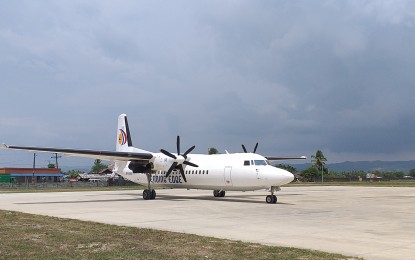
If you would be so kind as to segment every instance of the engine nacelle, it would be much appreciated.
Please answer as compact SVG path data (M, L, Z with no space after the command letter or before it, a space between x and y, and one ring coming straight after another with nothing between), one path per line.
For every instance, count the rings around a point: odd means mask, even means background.
M153 168L151 163L144 164L140 162L135 161L131 161L128 166L129 169L134 173L150 173L152 169Z

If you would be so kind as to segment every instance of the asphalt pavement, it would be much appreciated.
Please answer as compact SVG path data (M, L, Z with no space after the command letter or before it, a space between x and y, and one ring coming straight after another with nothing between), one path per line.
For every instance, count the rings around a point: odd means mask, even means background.
M58 217L92 221L120 225L150 228L209 236L274 245L314 249L371 259L415 259L415 188L322 186L310 187L282 187L282 191L278 192L278 204L265 204L266 191L244 192L227 192L225 198L214 198L211 191L185 190L157 190L157 199L146 201L142 199L141 191L112 191L29 193L0 193L0 209L17 211Z

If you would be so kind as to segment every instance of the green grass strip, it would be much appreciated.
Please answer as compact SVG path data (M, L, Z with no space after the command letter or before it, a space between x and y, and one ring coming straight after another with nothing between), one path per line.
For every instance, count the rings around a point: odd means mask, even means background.
M104 224L21 213L17 212L0 210L0 222L1 226L0 239L0 259L239 259L300 259L304 260L313 259L355 259L338 254L334 254L311 250L271 246L186 234Z

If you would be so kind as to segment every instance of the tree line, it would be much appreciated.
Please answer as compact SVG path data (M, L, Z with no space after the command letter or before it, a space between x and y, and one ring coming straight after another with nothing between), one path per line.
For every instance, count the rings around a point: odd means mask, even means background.
M338 172L331 170L329 170L326 166L327 159L321 150L317 150L315 154L311 155L311 166L298 172L296 168L290 165L286 164L280 164L276 165L276 167L287 170L303 180L304 181L313 181L320 180L323 178L342 178L351 180L355 180L361 178L366 178L367 172L363 171L346 171ZM371 173L374 176L390 180L397 179L401 179L405 177L405 173L401 171L371 171ZM108 168L108 165L102 163L102 161L97 158L91 168L91 173L97 173L104 169ZM81 172L73 170L66 173L73 177L78 176ZM218 149L212 147L208 149L208 154L218 154ZM415 179L415 168L410 170L409 175ZM52 164L48 167L52 168L56 165Z
M322 178L340 178L352 180L365 179L368 173L364 171L346 171L338 172L331 170L329 171L326 165L327 159L321 150L317 150L315 154L311 155L311 166L303 170L298 173L295 167L290 165L280 164L276 165L276 167L286 170L294 174L303 179L303 181L311 181L322 180ZM389 180L403 179L406 175L403 171L380 171L376 170L371 172L371 178L376 177L384 179ZM415 178L415 168L410 170L409 175L413 178Z

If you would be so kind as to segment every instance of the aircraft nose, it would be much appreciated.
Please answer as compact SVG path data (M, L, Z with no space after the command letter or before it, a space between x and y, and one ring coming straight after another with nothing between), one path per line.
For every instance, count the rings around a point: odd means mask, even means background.
M285 183L286 184L287 184L293 181L294 179L294 175L291 173L287 171L284 171L283 175L283 179Z

